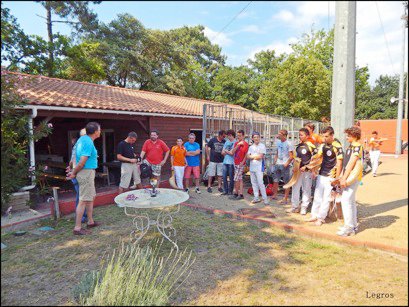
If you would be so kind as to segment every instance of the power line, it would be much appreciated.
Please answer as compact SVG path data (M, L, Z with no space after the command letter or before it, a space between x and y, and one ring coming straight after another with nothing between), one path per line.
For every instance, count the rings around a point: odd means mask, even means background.
M231 24L238 16L242 14L253 1L250 1L243 9L230 20L228 24L225 25L217 34L213 39L214 40Z
M386 37L386 35L383 24L380 13L377 1L375 1L376 6L378 14L378 15L381 25L384 35L384 37L386 44L388 52L389 58L393 71L396 72L395 67L394 67L390 51L388 41Z

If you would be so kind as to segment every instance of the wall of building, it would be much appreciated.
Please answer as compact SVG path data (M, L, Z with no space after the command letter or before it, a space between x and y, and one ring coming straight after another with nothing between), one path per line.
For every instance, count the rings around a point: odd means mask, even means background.
M361 137L363 141L369 141L371 137L372 131L377 131L379 136L383 138L388 138L388 140L384 142L381 148L382 152L387 153L395 153L396 136L397 120L394 120L360 120L360 125L362 132L362 137ZM403 142L408 142L408 120L405 118L402 122L402 138Z
M136 145L136 152L140 154L144 141L149 138L148 129L158 129L160 138L170 147L176 143L176 138L180 136L187 140L187 136L191 129L197 130L202 128L202 119L197 119L183 118L123 116L115 115L92 117L81 113L61 114L53 113L54 117L49 121L53 126L53 132L47 137L42 139L35 143L36 155L44 154L48 155L50 154L64 157L62 158L67 164L70 158L68 132L71 130L80 130L90 121L96 121L101 125L102 130L111 129L114 131L114 150L116 151L117 145L120 141L125 139L130 131L135 131L138 135L138 139ZM170 157L163 169L166 173L170 173ZM35 125L45 118L48 114L42 114L35 119ZM103 142L101 138L98 138L95 143ZM102 153L100 153L100 158L102 162ZM80 118L81 114L85 118ZM198 140L199 144L202 141Z

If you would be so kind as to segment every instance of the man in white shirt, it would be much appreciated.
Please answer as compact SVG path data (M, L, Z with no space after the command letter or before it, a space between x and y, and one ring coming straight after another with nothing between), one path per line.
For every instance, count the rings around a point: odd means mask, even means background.
M253 141L253 145L250 146L246 157L250 160L250 176L254 194L254 198L251 203L257 203L261 201L259 198L259 193L260 191L265 205L269 205L269 204L263 179L264 169L264 157L266 153L266 148L264 144L260 143L260 135L258 132L254 132L252 136Z
M290 180L290 168L289 166L293 159L294 159L293 154L294 147L292 143L287 138L288 132L284 129L280 130L277 136L278 140L274 143L277 147L277 154L274 159L273 195L271 199L275 199L277 197L278 189L278 182L282 176L285 184ZM281 204L287 204L290 190L290 188L285 190L284 198L277 203Z

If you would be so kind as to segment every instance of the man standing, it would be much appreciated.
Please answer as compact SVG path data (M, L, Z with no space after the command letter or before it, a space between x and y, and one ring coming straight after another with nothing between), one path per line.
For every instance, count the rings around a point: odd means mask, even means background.
M370 153L370 157L372 170L373 177L377 177L377 171L379 163L380 154L381 154L380 148L381 144L385 140L378 137L378 133L377 131L373 131L372 133L372 137L368 145L370 150L369 155Z
M311 213L311 218L307 221L311 222L315 222L315 225L320 226L324 223L327 216L330 204L332 187L331 182L330 171L336 166L336 178L338 178L341 172L342 167L343 153L342 146L338 140L334 139L334 131L332 127L328 126L323 129L322 131L324 139L324 143L320 145L316 157L322 157L322 161L317 181Z
M340 236L346 236L355 235L358 229L357 218L357 209L355 199L356 193L362 178L362 171L358 176L349 186L346 185L346 181L358 160L362 158L363 152L363 148L359 141L361 137L361 129L358 127L352 127L344 130L347 136L347 140L350 144L346 151L343 161L343 168L340 180L340 186L342 190L341 203L344 220L344 225L336 234Z
M225 143L225 139L226 133L224 130L220 130L217 137L213 137L213 138L209 140L208 144L206 146L207 160L209 163L208 185L207 192L212 193L211 182L212 184L212 179L217 173L218 179L218 191L223 192L222 184L223 168L223 162L224 158L222 154L222 151Z
M250 145L244 140L245 134L243 130L239 130L237 133L237 141L234 146L231 152L226 152L230 154L234 155L234 173L235 189L236 193L229 197L230 199L237 200L244 199L243 192L243 176L244 168L246 161L247 152Z
M224 145L222 152L222 155L224 155L223 166L223 178L224 190L222 195L233 195L234 183L234 158L232 154L228 154L233 148L236 141L235 139L236 135L235 130L227 130L227 140ZM229 181L228 183L227 177L229 177Z
M184 146L186 150L186 157L187 165L185 169L185 175L184 173L185 183L185 191L188 192L189 190L189 182L192 172L195 180L195 189L196 193L201 194L200 187L199 189L200 181L200 146L195 140L196 137L194 133L190 133L188 136L188 142L185 143Z
M307 140L317 147L321 144L323 143L323 141L319 134L314 133L315 127L315 126L312 122L308 122L304 124L304 128L306 128L309 132L309 136Z
M247 155L247 158L250 159L250 176L254 194L254 198L252 201L253 204L258 203L262 200L259 199L259 193L260 191L265 205L269 205L268 197L267 196L263 178L264 176L264 167L265 169L264 157L266 153L266 146L260 142L260 135L257 131L252 134L253 144L249 148Z
M152 130L150 134L150 139L146 140L142 147L141 156L141 160L145 163L151 166L152 170L152 174L157 181L157 188L159 188L160 182L161 168L166 162L169 155L170 150L168 146L163 141L159 139L158 131ZM165 152L165 157L162 156Z
M87 228L92 228L97 226L100 224L93 220L93 202L96 194L95 187L95 170L98 166L98 160L97 151L94 144L94 140L101 136L101 128L99 124L95 122L89 122L86 126L86 135L82 136L77 142L76 153L76 167L68 174L67 178L72 179L76 178L78 180L79 188L79 203L76 212L76 223L73 231L74 235L84 235L88 232L81 228L81 221L85 208L87 209L88 221Z
M119 143L117 149L117 160L121 161L121 180L119 186L119 192L120 194L127 190L130 184L131 178L133 178L134 183L140 190L142 187L140 175L140 167L139 169L140 161L136 158L135 149L134 145L137 139L137 134L134 132L129 132L127 138Z
M273 187L273 192L272 199L276 199L278 192L278 185L279 181L283 176L284 184L288 183L290 179L290 168L289 166L294 159L293 154L294 148L292 143L288 139L287 141L288 131L284 129L280 130L277 136L278 140L276 142L277 150L277 154L274 158L274 164ZM285 189L284 198L277 203L281 204L287 204L290 190L290 188Z
M75 169L76 163L76 148L78 139L74 137L73 141L72 146L73 144L71 158L69 165L66 169L67 173L71 172L74 167ZM76 208L78 207L79 201L79 187L78 182L76 178L74 178L71 180L74 186L74 188L76 192ZM86 210L85 208L84 213L82 219L82 223L86 223L87 221L87 217ZM82 128L79 133L80 137L84 136L86 133L85 128Z
M183 139L179 136L176 141L176 145L171 148L171 163L172 171L173 169L175 175L176 183L179 189L183 190L183 180L184 176L185 168L187 164L186 159L186 150L183 145Z
M295 158L301 158L300 171L301 173L297 181L292 188L292 208L285 211L288 213L296 213L300 212L301 215L306 215L308 206L310 202L312 182L312 175L310 170L305 167L310 163L311 158L316 152L316 147L312 143L308 141L309 135L309 131L305 128L301 128L299 131L299 135L300 143L296 147L294 152L295 154ZM300 190L302 187L302 196L301 213L299 208L300 196Z

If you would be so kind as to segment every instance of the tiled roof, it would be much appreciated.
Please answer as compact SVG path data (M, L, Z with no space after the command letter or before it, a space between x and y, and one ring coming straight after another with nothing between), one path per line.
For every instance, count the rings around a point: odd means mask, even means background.
M204 104L222 105L226 104L212 101L146 91L82 82L48 77L42 76L2 71L9 75L14 75L20 79L30 80L30 82L22 82L23 86L18 86L18 92L32 105L84 108L106 110L142 112L154 113L202 116ZM239 106L231 104L226 105L238 110L247 110Z

